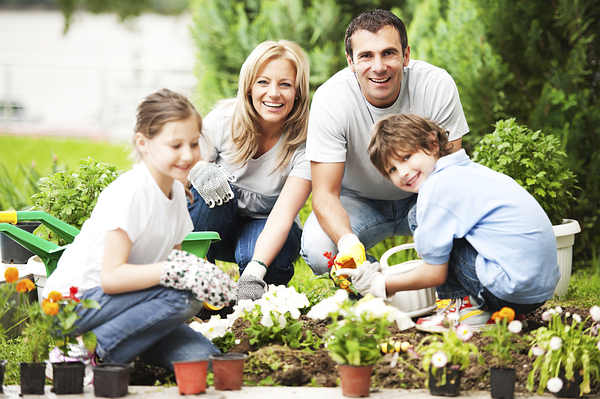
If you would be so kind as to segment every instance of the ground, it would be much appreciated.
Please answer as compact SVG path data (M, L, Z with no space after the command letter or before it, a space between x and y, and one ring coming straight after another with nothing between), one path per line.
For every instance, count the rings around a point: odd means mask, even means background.
M311 353L305 350L295 350L277 343L257 349L249 345L249 337L243 330L249 326L239 319L234 323L233 332L240 343L229 351L233 353L249 353L245 368L245 384L297 386L309 385L330 387L338 385L337 381L339 376L336 364L331 358L327 350L323 348ZM412 358L404 352L399 358L396 367L390 367L392 355L387 353L375 367L373 381L381 388L425 388L426 376L422 369L421 360ZM481 351L486 361L484 365L480 365L474 359L462 378L461 390L490 390L489 366L491 357L485 351ZM154 385L157 380L161 383L174 381L174 378L162 369L145 366L136 360L136 370L132 378L131 385ZM526 383L534 358L528 357L526 349L514 356L514 361L507 366L517 369L515 392L526 392ZM390 328L393 340L408 341L415 347L427 334L413 328L401 332L395 326ZM301 316L307 329L322 337L327 332L327 321L317 321ZM542 309L527 315L527 327L522 330L522 335L545 324L541 319ZM489 342L489 338L477 333L469 341L481 349ZM589 309L566 307L563 311L585 315L589 314ZM600 387L598 381L593 381L591 394L600 394Z

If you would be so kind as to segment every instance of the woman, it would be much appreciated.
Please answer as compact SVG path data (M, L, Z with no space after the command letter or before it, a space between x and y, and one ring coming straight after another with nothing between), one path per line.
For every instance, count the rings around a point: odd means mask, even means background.
M294 275L293 262L298 257L301 234L301 226L298 215L311 191L310 163L304 157L309 107L309 62L306 54L298 44L287 40L262 42L252 52L241 67L237 97L222 101L203 119L203 133L210 144L201 151L203 160L197 164L189 176L195 201L187 206L197 231L218 231L222 241L212 244L206 258L212 262L219 260L237 263L241 275L238 286L238 299L259 299L264 292L267 284L287 284Z

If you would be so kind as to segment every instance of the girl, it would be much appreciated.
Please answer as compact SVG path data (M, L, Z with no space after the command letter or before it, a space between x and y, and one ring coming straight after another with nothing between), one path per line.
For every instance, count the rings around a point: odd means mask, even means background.
M200 162L189 175L195 201L187 206L197 231L218 231L223 239L210 247L207 258L212 263L216 259L237 263L241 277L238 283L238 299L259 299L263 293L266 284L287 284L294 275L293 261L299 256L301 229L298 214L311 192L310 164L304 157L309 105L309 64L307 55L298 44L287 40L262 42L252 52L241 67L237 97L220 102L205 118L203 131L212 143L206 154L206 162Z
M182 240L193 228L186 206L186 194L180 180L184 179L200 158L199 142L201 127L201 118L191 103L182 95L163 89L146 97L138 107L135 129L134 145L142 161L110 185L102 192L89 220L83 225L81 232L63 254L54 273L49 277L44 292L44 298L53 290L68 296L70 287L77 287L80 298L97 300L102 309L82 309L77 323L78 333L93 331L97 338L96 356L106 363L130 363L138 354L146 363L173 369L171 361L204 358L218 351L208 339L188 327L184 322L198 313L204 300L218 307L235 299L235 283L212 264L180 250Z

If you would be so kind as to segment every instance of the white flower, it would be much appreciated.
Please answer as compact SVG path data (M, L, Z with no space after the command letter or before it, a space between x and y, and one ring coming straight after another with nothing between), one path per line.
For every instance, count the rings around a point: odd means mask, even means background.
M447 314L447 318L449 321L458 322L460 318L460 314L459 316L458 312L453 312L455 313L451 313Z
M522 331L522 324L521 322L517 320L513 320L513 321L509 323L508 328L507 326L509 332L516 334Z
M447 363L448 359L445 353L440 351L438 351L432 355L431 362L432 365L436 368L440 368L444 367Z
M220 315L212 315L209 321L202 323L194 322L190 323L190 327L194 330L200 333L210 340L225 335L229 327L228 324L228 320L221 320Z
M562 388L563 387L563 383L561 379L556 377L552 377L554 378L549 379L547 383L547 387L550 392L555 393L559 392Z
M557 350L561 347L562 343L562 339L558 337L552 337L550 341L550 349L553 350Z
M462 341L468 341L473 335L473 333L470 327L470 325L466 324L460 324L456 329L456 334L458 338Z
M563 309L559 306L558 305L555 309L558 314L561 314L563 311Z
M551 309L552 310L543 312L542 316L542 320L547 322L551 320L551 316L554 312L553 311L555 310Z
M554 309L550 309L547 311L551 314L556 314L556 310Z
M566 312L565 315L566 319L567 318L571 316L571 313L570 312Z
M577 323L581 323L582 319L581 318L578 314L573 314L573 318Z
M592 320L596 322L600 321L600 307L595 305L590 309L590 313Z
M538 346L534 346L532 349L532 354L537 357L544 355L545 352L544 349Z
M314 319L325 319L331 314L339 312L342 304L348 299L348 295L347 291L341 289L336 291L335 295L331 297L325 299L311 308L307 315L307 317Z

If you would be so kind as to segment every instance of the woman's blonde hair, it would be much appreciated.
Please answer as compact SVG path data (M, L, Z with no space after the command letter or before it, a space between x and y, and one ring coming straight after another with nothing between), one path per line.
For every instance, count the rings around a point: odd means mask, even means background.
M297 43L285 40L266 41L255 47L242 66L239 77L238 92L235 99L222 102L223 106L231 105L234 107L231 133L234 147L231 151L233 155L233 162L244 165L255 155L259 147L260 134L259 117L252 103L250 92L261 68L268 62L274 59L284 59L289 61L296 70L295 82L296 98L292 109L288 115L284 124L284 140L276 159L276 163L273 172L279 169L284 169L289 163L296 149L306 141L307 133L310 96L309 95L309 79L310 69L308 57L303 49Z

